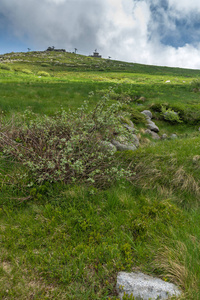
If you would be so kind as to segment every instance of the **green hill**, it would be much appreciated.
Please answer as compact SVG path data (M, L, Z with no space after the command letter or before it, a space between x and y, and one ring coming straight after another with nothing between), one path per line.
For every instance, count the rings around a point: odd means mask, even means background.
M1 245L0 270L1 274L0 293L1 299L117 299L116 278L119 271L139 271L156 276L178 285L183 292L181 299L200 300L200 247L199 208L200 186L199 176L200 172L200 71L187 69L152 66L88 57L71 53L45 51L43 52L13 53L0 55L0 108L1 122L0 145L0 191ZM134 133L140 144L135 151L114 151L110 143L114 140L123 143L129 142L133 135L126 129L134 124ZM148 121L141 112L149 109L152 114L152 120L159 129L157 140L147 131Z

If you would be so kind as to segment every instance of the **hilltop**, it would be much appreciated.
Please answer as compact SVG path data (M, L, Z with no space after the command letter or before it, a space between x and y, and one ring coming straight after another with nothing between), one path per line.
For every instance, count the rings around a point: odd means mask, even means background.
M134 63L127 63L127 62L101 58L102 59L95 58L88 56L67 52L46 51L33 51L29 52L19 53L14 53L14 52L2 55L0 55L0 59L1 63L5 63L9 66L14 65L14 70L21 71L24 67L29 66L30 70L33 71L46 70L50 72L62 73L62 71L66 71L66 69L69 71L99 71L126 72L156 75L169 75L176 76L195 77L200 75L200 71L180 68L176 68L153 66Z
M194 70L144 65L84 56L72 53L51 51L42 52L12 53L0 56L0 107L1 123L0 146L0 216L1 220L0 233L2 238L0 264L1 276L0 295L3 299L117 299L116 280L119 271L138 271L153 275L178 285L182 291L181 299L200 300L200 273L199 269L200 235L199 223L200 209L199 203L200 189L200 70ZM132 143L133 139L140 144L127 151L116 151L113 146L118 143ZM157 126L157 136L146 130L151 122ZM151 111L150 118L145 118L144 111Z

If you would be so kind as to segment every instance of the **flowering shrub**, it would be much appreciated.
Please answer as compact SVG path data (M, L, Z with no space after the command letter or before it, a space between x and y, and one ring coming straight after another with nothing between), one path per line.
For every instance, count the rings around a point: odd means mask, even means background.
M62 181L67 183L79 181L102 187L115 181L132 175L129 167L125 168L124 163L119 158L115 156L112 148L106 146L106 142L110 141L114 135L122 134L124 138L128 140L130 133L121 125L119 116L121 104L115 103L110 106L106 105L108 99L105 97L96 107L93 111L88 113L87 101L77 112L67 112L62 109L60 113L53 117L35 115L29 111L26 111L23 116L23 122L13 122L9 125L1 124L0 147L4 154L9 155L20 161L27 166L30 173L35 179L36 182L41 183L45 181L53 182L58 181Z

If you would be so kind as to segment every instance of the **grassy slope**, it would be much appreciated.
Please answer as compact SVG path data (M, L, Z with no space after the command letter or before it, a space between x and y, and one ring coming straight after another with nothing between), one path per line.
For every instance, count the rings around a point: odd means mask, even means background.
M161 128L161 133L178 133L178 140L157 141L149 143L149 138L143 134L143 125L138 123L138 131L143 142L142 147L132 154L126 154L128 160L133 161L136 174L133 182L113 187L105 191L79 186L51 185L33 188L28 191L23 186L23 182L17 182L17 173L24 171L18 166L9 165L5 160L1 160L1 202L0 207L1 229L1 283L0 294L2 299L109 299L116 299L115 285L117 272L121 270L140 270L179 284L183 290L185 299L199 299L200 274L199 270L200 230L196 224L199 224L199 198L200 194L199 179L200 162L199 155L200 137L198 131L199 126L200 94L192 91L191 82L200 76L199 70L188 70L149 66L106 60L98 60L68 53L29 53L23 54L9 54L2 57L4 62L1 66L9 66L9 71L4 67L0 69L0 107L3 115L9 118L12 113L22 112L29 107L36 113L53 115L61 107L75 109L81 105L85 99L89 99L91 108L112 85L111 101L128 97L132 99L131 107L138 110L148 109L154 104L166 103L173 108L177 108L185 119L180 125L174 125L163 121L158 111L153 112L156 124ZM12 180L16 182L15 188L6 184L5 175L13 176ZM49 76L38 76L39 71L49 72Z

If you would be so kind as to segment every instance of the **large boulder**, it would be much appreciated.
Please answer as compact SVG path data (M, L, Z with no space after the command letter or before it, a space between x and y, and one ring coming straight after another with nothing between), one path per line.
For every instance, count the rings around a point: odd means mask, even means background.
M131 273L121 272L118 274L117 281L117 290L119 294L120 299L122 300L125 293L125 295L127 295L135 297L134 299L139 300L145 300L168 299L173 296L179 296L181 295L181 291L174 284L166 282L160 279L149 276L142 273Z

